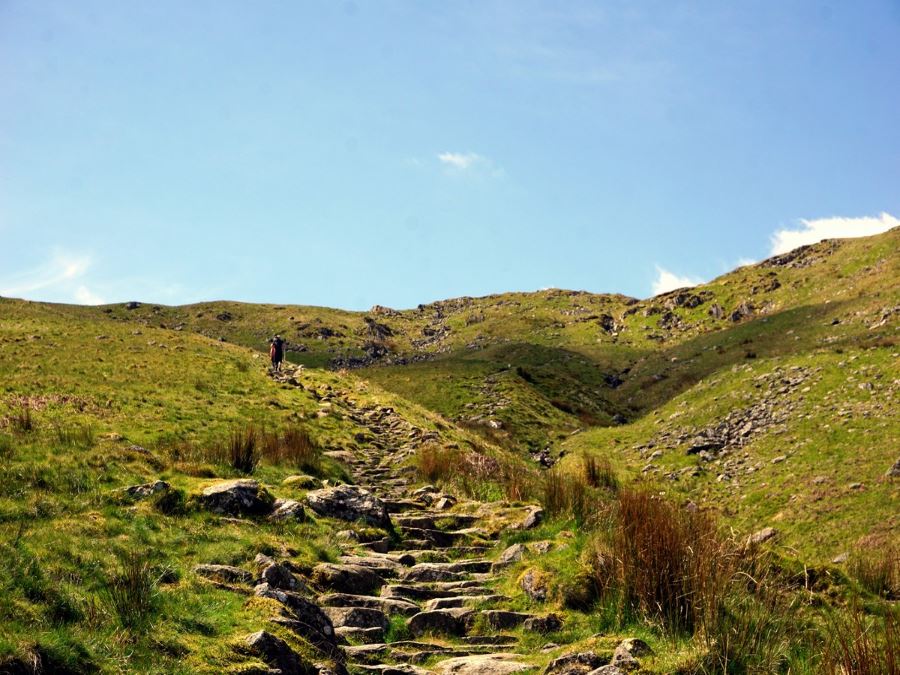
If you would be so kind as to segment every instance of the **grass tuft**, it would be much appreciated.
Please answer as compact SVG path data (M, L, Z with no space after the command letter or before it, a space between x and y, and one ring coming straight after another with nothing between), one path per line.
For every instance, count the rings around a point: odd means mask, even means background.
M868 617L857 607L846 616L833 618L830 628L830 637L824 655L821 672L827 675L900 675L900 616L895 608L888 608L884 618Z
M111 605L123 626L132 629L140 629L146 626L157 604L157 583L149 562L136 552L131 552L122 557L120 570L108 580L106 591Z
M849 567L850 574L870 593L892 600L900 598L900 548L890 545L886 545L877 549L857 551L851 559Z

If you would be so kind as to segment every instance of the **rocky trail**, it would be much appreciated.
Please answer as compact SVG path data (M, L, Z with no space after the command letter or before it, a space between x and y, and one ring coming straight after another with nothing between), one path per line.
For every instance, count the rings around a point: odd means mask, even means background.
M356 527L339 531L342 553L338 561L318 563L310 570L261 554L255 558L256 577L242 569L215 565L198 566L195 572L226 586L253 585L253 594L278 601L282 612L271 620L304 638L320 652L319 672L375 672L390 675L421 675L426 673L499 674L537 670L537 666L519 643L523 632L554 633L562 628L562 618L552 613L532 614L511 610L510 599L497 592L498 572L530 551L548 550L550 541L501 547L500 540L503 531L536 527L544 513L539 506L468 501L432 486L416 487L414 471L405 461L425 442L439 440L439 432L421 430L391 408L359 406L350 394L327 389L308 391L319 400L323 410L339 411L360 426L357 451L339 451L356 484L321 487L307 493L304 505L281 499L270 505L268 518L307 518L305 508L319 516L352 522ZM264 629L247 637L240 648L268 664L267 675L308 672L300 656L284 641ZM628 644L618 651L613 662L591 653L566 655L552 663L546 673L613 675L635 659L631 653L641 646ZM209 509L232 515L251 511L265 489L254 480L227 481L203 492L217 498L206 502ZM301 370L273 375L282 385L304 387Z

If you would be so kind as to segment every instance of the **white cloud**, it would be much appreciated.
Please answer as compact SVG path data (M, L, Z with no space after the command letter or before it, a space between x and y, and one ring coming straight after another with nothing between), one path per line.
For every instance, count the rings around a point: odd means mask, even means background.
M88 288L83 279L93 263L89 255L80 255L57 250L48 261L32 269L0 281L0 295L4 296L67 302L76 302L82 304L102 304L103 300Z
M657 276L652 285L652 294L656 295L680 288L695 286L703 282L699 278L687 276L680 276L657 265Z
M438 161L444 166L448 173L455 174L466 173L475 176L491 178L503 178L505 174L504 170L496 165L491 159L473 152L462 153L454 152L444 152L437 155Z
M869 236L881 233L900 225L899 219L883 211L879 216L847 217L835 217L815 219L800 219L800 229L782 229L775 232L771 238L771 250L770 255L776 255L787 252L801 246L818 242L823 239L856 237Z
M464 153L444 152L437 155L438 160L443 164L449 167L459 170L466 170L480 164L486 163L487 159L476 153Z

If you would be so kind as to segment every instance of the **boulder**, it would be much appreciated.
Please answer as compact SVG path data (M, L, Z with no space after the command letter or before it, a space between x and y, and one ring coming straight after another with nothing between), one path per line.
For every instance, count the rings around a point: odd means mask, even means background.
M135 499L143 499L154 495L160 492L168 491L171 487L169 483L161 480L157 480L152 482L138 485L131 486L124 488L123 492L128 496Z
M485 610L479 614L493 630L507 630L515 628L521 625L528 619L532 618L532 615L524 613L505 610Z
M382 597L363 595L355 595L343 593L329 593L318 598L318 602L324 607L360 607L378 609L387 614L394 615L412 616L420 611L417 605L408 601Z
M237 480L223 481L204 489L199 498L200 504L206 509L214 513L232 516L252 515L257 516L270 514L273 510L274 498L254 479L239 479Z
M478 654L447 659L441 661L434 666L434 670L441 675L505 675L526 670L533 669L532 665L517 660L521 655L507 653L496 653L492 654Z
M292 591L305 590L305 586L292 572L287 566L281 563L271 562L260 571L260 579L262 583L266 583L273 588Z
M551 633L559 631L562 627L562 620L557 614L549 614L542 617L533 617L526 619L523 623L523 628L526 630L543 634Z
M276 499L273 505L273 512L269 516L269 520L276 521L305 522L308 518L303 506L296 500Z
M250 584L252 581L252 575L247 571L237 567L225 565L209 564L199 564L194 567L194 573L205 578L222 583L231 584Z
M896 478L900 477L900 459L898 459L888 470L885 475L889 478Z
M420 612L409 619L407 624L412 636L419 637L428 634L434 634L450 636L462 636L466 634L468 622L474 615L474 611L464 608L448 609Z
M322 611L331 619L333 625L337 628L346 626L360 628L379 628L383 631L388 629L389 623L386 615L379 609L352 606L350 607L323 607Z
M622 641L617 647L613 655L611 665L622 671L636 670L640 668L640 664L637 657L654 653L647 643L637 638L630 638Z
M520 586L528 597L537 602L545 602L548 596L549 590L546 576L537 569L529 569L519 579Z
M287 616L273 619L307 640L327 653L333 653L336 643L334 628L330 619L318 606L294 592L275 589L264 583L256 586L253 593L259 597L268 598L279 602L287 611Z
M385 529L392 529L392 524L385 504L372 493L359 487L347 485L333 487L325 488L308 493L306 499L308 505L313 511L322 516L336 518L349 521L363 521L371 525Z
M265 631L259 631L245 637L245 644L248 651L284 675L305 675L311 672L312 668L283 640Z
M543 508L536 506L531 506L528 513L519 526L520 529L532 529L540 524L543 520L544 516L544 512Z
M341 565L328 563L321 563L313 569L312 579L315 584L323 588L337 592L358 595L364 595L372 593L383 585L383 579L373 571L362 566L345 564Z
M772 539L777 536L777 530L772 527L766 527L752 534L748 539L748 543L754 545L763 543Z
M610 657L604 657L592 651L572 653L561 656L551 662L544 671L544 675L584 675L601 667L608 664Z
M527 551L526 545L519 543L510 546L502 552L493 566L493 569L499 570L521 560Z

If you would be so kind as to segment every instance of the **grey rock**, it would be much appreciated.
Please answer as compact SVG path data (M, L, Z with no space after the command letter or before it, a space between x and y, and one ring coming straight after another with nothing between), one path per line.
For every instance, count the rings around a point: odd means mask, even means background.
M309 519L303 507L298 501L294 500L276 499L273 505L274 510L268 518L273 521L281 521L304 522Z
M529 570L520 578L520 586L528 597L537 602L544 602L547 600L548 588L541 574L534 570Z
M272 562L261 570L260 576L261 582L266 583L273 588L284 590L296 591L301 589L305 590L305 584L301 583L288 567L281 563Z
M542 617L533 617L526 619L523 623L523 629L530 631L545 634L559 631L562 627L562 620L557 614L549 614Z
M407 624L409 629L413 636L418 637L428 634L435 634L449 636L462 636L466 634L468 622L475 615L472 610L461 608L449 609L421 612L410 618Z
M584 675L600 667L608 664L609 659L599 655L591 651L572 653L561 656L551 662L544 671L544 675Z
M233 516L254 515L266 515L272 512L274 501L273 497L255 480L251 479L237 479L239 480L223 481L204 489L198 500L202 506L213 513Z
M532 618L532 615L524 613L502 610L487 610L480 612L480 616L484 619L491 628L495 630L508 630L520 626L528 619Z
M372 593L383 585L383 579L372 570L358 565L322 563L313 568L312 581L319 586L337 592L361 595Z
M360 628L379 628L383 631L388 629L389 622L386 615L379 609L360 607L323 607L322 611L331 619L333 625L337 628L346 626Z
M276 668L283 675L307 675L313 671L312 667L308 664L285 642L279 638L265 631L259 631L245 637L245 644L249 652L257 656L267 664Z
M171 488L170 484L161 480L157 480L152 482L128 487L123 490L126 495L135 499L143 499L154 495L160 492L167 491Z
M527 548L521 542L510 546L503 551L498 558L493 567L494 569L499 570L521 560L527 551Z
M506 653L495 653L493 654L477 654L446 659L441 661L434 666L434 671L440 675L506 675L534 668L531 665L517 660L521 655Z
M194 573L205 578L219 582L229 584L250 584L252 581L252 575L247 571L237 567L225 565L209 564L199 564L194 567Z
M392 529L392 524L385 504L372 493L356 486L342 485L334 487L325 488L308 493L306 499L308 505L313 511L322 516L336 518L349 521L364 521L374 526L386 529Z
M888 470L885 475L890 478L895 478L900 477L900 459L898 459Z
M315 604L294 592L275 589L264 583L256 586L253 593L257 596L272 599L280 603L287 611L287 617L273 618L327 653L331 653L334 649L336 642L333 624L328 616Z
M770 540L777 536L777 530L772 527L766 527L752 534L748 539L748 543L753 544L760 544Z
M640 669L639 657L654 653L647 643L640 639L636 638L629 638L622 641L617 647L612 658L611 665L624 671Z

